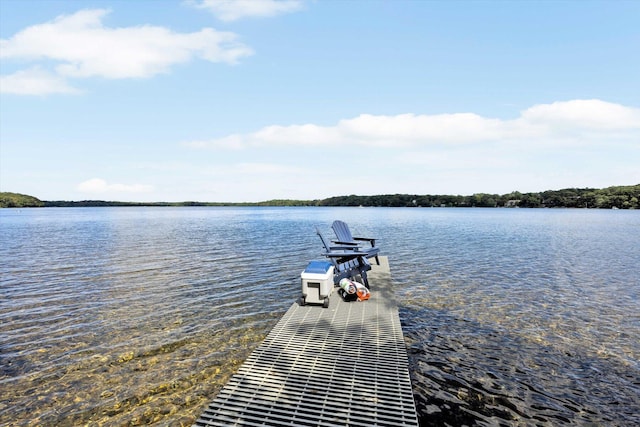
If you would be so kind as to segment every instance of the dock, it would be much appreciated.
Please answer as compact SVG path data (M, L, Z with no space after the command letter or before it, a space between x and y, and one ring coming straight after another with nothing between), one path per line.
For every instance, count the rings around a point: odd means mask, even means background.
M335 290L331 296L329 307L293 304L283 316L261 344L249 357L196 421L195 426L394 426L418 426L418 422L408 369L407 354L392 286L388 258L380 256L380 265L374 265L368 276L371 288L371 298L366 301L345 302Z

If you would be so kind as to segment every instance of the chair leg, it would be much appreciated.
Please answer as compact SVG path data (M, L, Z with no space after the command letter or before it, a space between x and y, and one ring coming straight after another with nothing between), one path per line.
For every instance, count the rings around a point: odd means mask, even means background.
M361 271L360 273L363 283L367 289L371 289L370 288L367 276L366 271Z

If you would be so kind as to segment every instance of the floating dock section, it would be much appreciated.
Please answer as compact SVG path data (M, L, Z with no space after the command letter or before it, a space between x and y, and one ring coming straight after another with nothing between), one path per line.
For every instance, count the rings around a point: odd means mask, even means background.
M380 265L374 265L368 275L371 288L371 299L361 302L344 302L336 291L331 295L329 307L293 304L261 344L249 357L196 422L196 426L419 426L409 376L406 350L393 291L387 257L380 257Z

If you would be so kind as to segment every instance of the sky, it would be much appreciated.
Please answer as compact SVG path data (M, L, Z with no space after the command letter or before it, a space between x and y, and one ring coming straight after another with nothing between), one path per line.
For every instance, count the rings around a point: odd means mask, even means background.
M640 1L590 1L222 0L97 1L0 0L0 190L32 195L43 200L254 202L275 199L311 200L343 195L507 193L640 184Z

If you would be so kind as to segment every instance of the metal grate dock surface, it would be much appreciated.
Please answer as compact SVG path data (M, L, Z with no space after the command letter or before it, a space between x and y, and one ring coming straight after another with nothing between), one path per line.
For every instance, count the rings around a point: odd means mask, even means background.
M417 426L418 422L407 365L407 357L396 304L393 294L387 257L380 257L380 266L374 264L369 276L372 293L371 298L364 302L344 302L336 292L331 295L329 307L292 305L261 344L249 357L196 422L197 426Z

